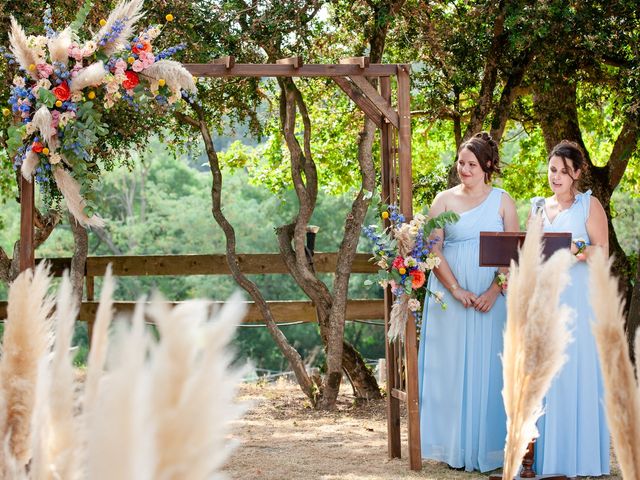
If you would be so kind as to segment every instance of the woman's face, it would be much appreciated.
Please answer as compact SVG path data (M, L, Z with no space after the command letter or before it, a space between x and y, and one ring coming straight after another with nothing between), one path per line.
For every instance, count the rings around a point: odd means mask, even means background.
M475 154L466 148L464 148L458 153L457 168L458 177L463 185L468 186L474 186L485 181L485 173L482 169Z
M575 171L570 160L566 162L566 166L561 157L557 156L553 156L549 161L548 166L548 180L551 190L556 194L563 194L570 193L573 187L574 181L578 179L580 171Z

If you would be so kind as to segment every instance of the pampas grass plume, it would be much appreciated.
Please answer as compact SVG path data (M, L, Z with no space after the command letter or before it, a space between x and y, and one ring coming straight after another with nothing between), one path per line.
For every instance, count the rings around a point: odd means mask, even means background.
M21 174L26 180L31 181L34 172L39 162L39 156L34 152L31 149L26 155L21 167Z
M106 70L104 69L104 65L102 61L98 61L79 71L76 77L73 78L70 85L70 91L75 92L80 91L87 87L100 84L106 75Z
M80 193L80 186L72 176L63 168L58 167L53 169L53 176L59 189L66 201L67 207L77 221L82 225L86 227L92 227L103 228L105 224L104 220L99 216L94 214L91 218L84 213L85 200Z
M57 35L48 40L48 46L50 57L50 64L57 62L67 65L69 60L68 49L72 43L70 27L65 29Z
M625 319L622 298L618 290L618 280L610 274L611 262L607 260L603 251L597 251L589 258L590 280L590 290L592 301L592 306L596 319L593 330L598 350L605 388L604 396L607 419L615 451L624 479L640 479L640 397L632 363L630 359L628 344L624 329ZM638 340L638 334L635 335L636 355L638 355Z
M110 32L113 26L118 22L123 22L124 26L116 38L101 49L105 54L110 55L124 48L128 43L129 38L133 35L136 22L143 16L142 7L145 0L128 0L130 1L121 0L112 11L107 19L105 24L97 33L94 37L93 40L97 45L105 35Z
M184 90L193 93L197 92L193 77L179 62L168 60L159 60L142 72L142 75L154 80L164 79L171 90L176 91Z
M19 465L26 465L31 457L31 420L36 402L36 386L38 382L38 369L41 358L47 354L51 344L51 328L50 313L54 303L47 293L50 282L47 266L43 262L36 267L35 271L27 270L19 275L9 288L8 303L8 313L3 340L4 351L0 363L0 395L4 400L0 438L3 442L8 440L9 452Z
M11 50L20 66L25 70L28 75L37 80L37 75L29 68L31 65L35 65L38 61L37 55L35 53L28 45L27 37L22 27L18 23L12 15L11 18L11 28L9 34L9 39L11 46Z

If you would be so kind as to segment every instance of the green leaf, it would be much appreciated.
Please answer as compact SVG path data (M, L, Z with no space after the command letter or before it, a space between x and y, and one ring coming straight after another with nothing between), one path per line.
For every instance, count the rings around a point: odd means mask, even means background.
M38 91L38 97L39 103L45 105L49 108L53 108L57 99L55 95L49 90L41 87Z
M7 151L9 158L13 158L17 152L18 148L22 145L26 130L26 125L11 125L7 130L8 137L7 142Z
M442 229L448 224L452 223L456 223L460 218L458 214L451 211L441 213L441 214L436 217L430 219L427 223L424 228L425 234L427 236L435 229Z
M76 14L74 21L71 23L70 27L72 31L77 33L84 24L93 6L93 0L85 0L83 4L80 8Z

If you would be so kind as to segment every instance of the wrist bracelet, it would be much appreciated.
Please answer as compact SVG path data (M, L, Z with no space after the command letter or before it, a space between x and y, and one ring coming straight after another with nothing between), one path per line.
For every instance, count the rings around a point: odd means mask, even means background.
M450 292L454 292L459 286L458 284L454 282L449 288Z

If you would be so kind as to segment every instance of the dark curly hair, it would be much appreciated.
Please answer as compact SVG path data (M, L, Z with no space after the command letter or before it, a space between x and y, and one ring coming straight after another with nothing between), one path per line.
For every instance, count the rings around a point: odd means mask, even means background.
M486 132L481 132L476 134L468 140L461 144L458 154L465 148L474 154L485 174L485 181L489 182L493 174L500 174L500 160L497 142Z
M579 171L584 172L588 167L583 151L578 143L566 140L563 140L554 147L549 155L547 160L550 161L552 157L557 156L561 158L565 168L569 170L568 162L571 162L571 165L574 171ZM573 180L578 180L570 175Z

